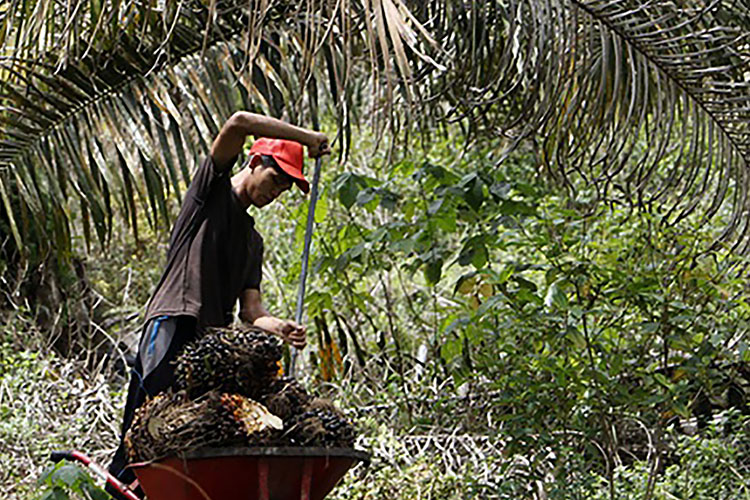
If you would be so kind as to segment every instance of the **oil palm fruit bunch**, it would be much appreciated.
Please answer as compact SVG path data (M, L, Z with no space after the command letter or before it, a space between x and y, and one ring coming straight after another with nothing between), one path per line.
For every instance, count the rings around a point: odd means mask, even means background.
M283 427L283 422L279 417L273 414L262 404L240 395L223 393L219 397L219 408L220 414L218 420L227 430L226 435L230 437L234 436L233 432L239 429L243 438L243 444L258 445L268 445L274 443ZM228 444L222 441L222 445Z
M282 377L273 381L267 388L267 393L261 398L261 402L267 407L270 412L286 421L294 415L302 413L304 409L313 399L296 379L289 377Z
M284 437L290 444L300 446L343 447L354 447L355 430L340 410L328 401L316 398L306 405L301 413L295 415L285 422Z
M187 443L192 446L197 439L204 440L208 438L211 425L203 416L207 413L208 401L204 400L190 400L184 392L173 393L168 391L156 396L137 409L130 427L125 437L125 442L131 462L151 460L177 452Z
M176 388L187 392L189 396L194 398L213 390L233 394L239 394L257 400L267 389L276 377L282 353L279 339L256 327L246 327L239 328L211 328L198 340L188 345L177 359L176 376Z
M269 412L262 404L240 395L215 392L210 392L195 400L189 399L185 391L174 393L167 391L148 401L136 411L133 421L125 437L130 461L146 461L207 447L271 443L280 433L282 426L281 420Z

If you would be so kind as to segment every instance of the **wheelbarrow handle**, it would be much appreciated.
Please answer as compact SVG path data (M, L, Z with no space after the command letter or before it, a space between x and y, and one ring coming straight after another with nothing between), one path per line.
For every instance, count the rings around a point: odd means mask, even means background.
M68 451L52 451L49 458L51 462L57 463L63 460L76 461L76 459L72 453Z
M73 462L78 462L84 465L98 477L104 480L129 500L143 500L123 483L103 468L94 462L86 455L76 450L58 450L50 453L49 459L53 462L57 463L64 459Z

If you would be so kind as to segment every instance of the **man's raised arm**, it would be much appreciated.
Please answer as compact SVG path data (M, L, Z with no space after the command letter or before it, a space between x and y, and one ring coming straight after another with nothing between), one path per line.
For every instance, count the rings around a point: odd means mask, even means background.
M228 168L237 155L242 153L245 140L248 135L278 139L292 140L307 146L309 157L316 157L330 152L327 138L325 134L296 126L274 118L248 112L240 111L233 114L225 123L213 143L211 150L211 156L215 165L219 168Z

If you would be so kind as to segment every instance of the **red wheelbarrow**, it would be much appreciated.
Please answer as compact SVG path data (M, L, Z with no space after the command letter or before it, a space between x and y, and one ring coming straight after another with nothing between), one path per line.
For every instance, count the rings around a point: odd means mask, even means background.
M173 456L157 461L131 464L140 484L149 500L321 500L330 492L351 466L359 462L369 464L370 456L365 452L344 448L276 447L252 448L227 448L205 449L179 456ZM63 459L81 462L131 500L142 500L130 488L124 485L80 452L53 452L51 458L54 462Z

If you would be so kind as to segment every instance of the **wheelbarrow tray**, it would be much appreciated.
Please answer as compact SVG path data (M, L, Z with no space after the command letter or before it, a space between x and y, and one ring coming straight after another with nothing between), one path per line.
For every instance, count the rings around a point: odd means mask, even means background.
M369 453L346 448L283 447L252 448L215 448L198 450L181 456L172 456L158 461L139 463L130 465L149 500L322 500L333 488L351 466L360 461L369 463Z

